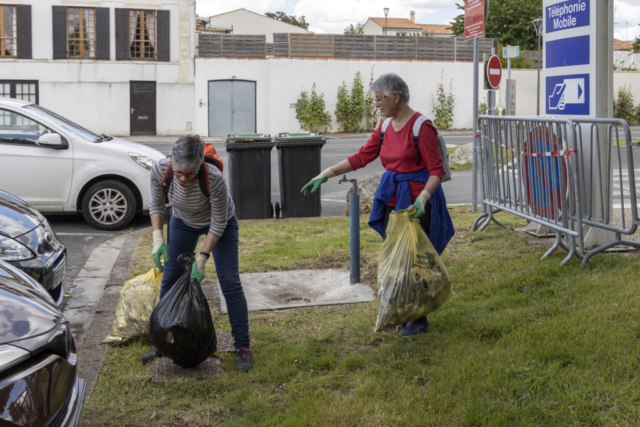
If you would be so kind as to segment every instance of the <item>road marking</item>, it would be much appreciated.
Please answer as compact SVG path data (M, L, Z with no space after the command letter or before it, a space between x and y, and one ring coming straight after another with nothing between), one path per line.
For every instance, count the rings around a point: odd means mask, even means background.
M329 202L340 203L346 203L346 200L330 199L321 199L321 201Z
M64 232L56 232L55 234L59 236L111 236L111 234L109 233L84 233Z

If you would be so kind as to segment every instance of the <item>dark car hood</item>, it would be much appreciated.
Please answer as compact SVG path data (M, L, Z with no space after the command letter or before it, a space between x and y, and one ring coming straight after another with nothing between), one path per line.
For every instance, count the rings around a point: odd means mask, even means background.
M31 337L47 332L56 326L61 319L61 313L47 294L37 283L30 283L21 275L11 268L6 268L6 263L0 263L0 345L14 341Z
M37 211L20 199L6 192L0 191L0 234L13 238L24 234L34 229L43 221L43 216Z

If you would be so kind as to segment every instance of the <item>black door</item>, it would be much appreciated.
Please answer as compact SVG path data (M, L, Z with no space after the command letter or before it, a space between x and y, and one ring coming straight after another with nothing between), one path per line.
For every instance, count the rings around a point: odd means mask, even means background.
M130 135L156 135L156 82L140 81L136 82L130 81Z

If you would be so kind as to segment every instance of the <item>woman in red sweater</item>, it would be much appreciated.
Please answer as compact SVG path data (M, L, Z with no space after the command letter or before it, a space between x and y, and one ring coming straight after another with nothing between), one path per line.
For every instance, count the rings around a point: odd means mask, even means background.
M437 131L431 121L426 121L421 125L418 137L418 150L414 144L413 135L414 122L422 115L409 106L409 88L402 78L393 73L381 75L370 87L375 96L376 105L385 116L393 119L385 132L382 146L381 141L382 123L373 133L369 140L358 152L339 163L325 170L303 187L302 191L306 196L316 191L330 178L365 167L379 156L386 171L383 175L375 197L369 224L385 238L385 232L390 213L396 210L407 209L412 203L417 212L412 218L418 218L422 227L440 254L454 233L452 222L446 207L446 201L440 184L444 174L444 167L439 153ZM428 324L426 316L405 324L399 335L413 335L427 330Z

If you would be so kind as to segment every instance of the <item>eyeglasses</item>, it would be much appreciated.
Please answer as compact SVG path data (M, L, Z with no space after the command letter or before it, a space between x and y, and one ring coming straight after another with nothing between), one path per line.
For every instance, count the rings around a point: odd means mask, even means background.
M382 98L377 98L376 96L375 101L377 103L378 103L382 101L382 99L387 98L389 97L385 95L386 96L380 97Z
M173 172L176 177L185 177L183 176L190 177L196 177L199 175L196 173L186 173L173 169Z

